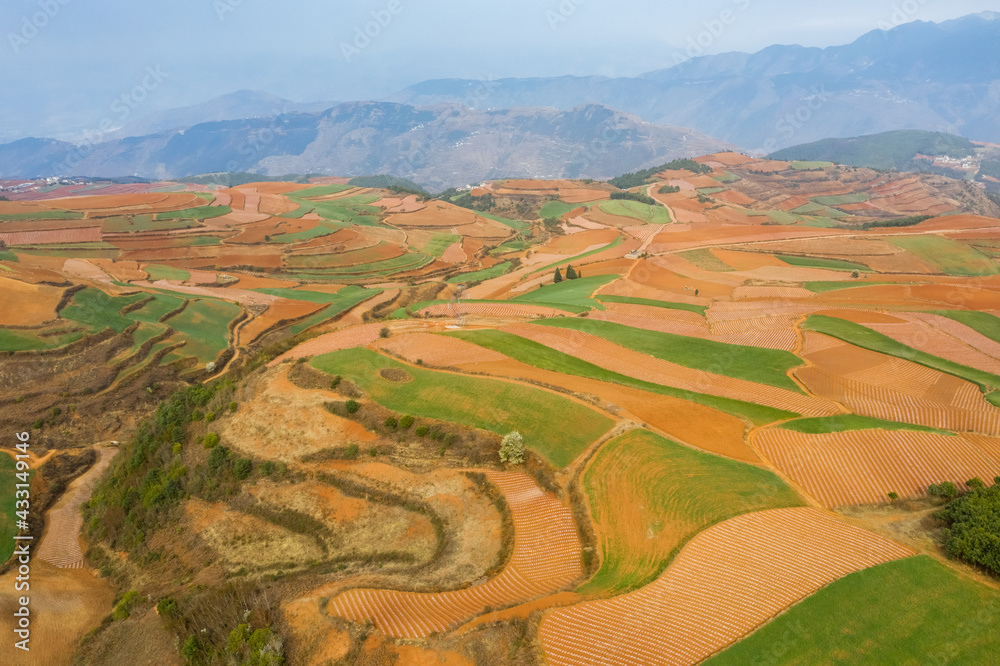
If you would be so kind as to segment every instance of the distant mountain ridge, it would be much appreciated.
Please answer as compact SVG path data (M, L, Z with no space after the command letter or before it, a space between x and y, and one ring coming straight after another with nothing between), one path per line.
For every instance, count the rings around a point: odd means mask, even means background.
M949 134L916 130L901 130L872 135L840 139L829 139L783 149L770 155L771 159L782 160L827 161L852 166L905 171L917 171L926 166L926 161L921 165L915 156L963 158L975 155L976 146L967 139Z
M160 179L180 178L192 174L223 172L255 172L271 175L314 173L347 176L386 174L406 178L436 191L496 178L604 178L682 157L732 149L732 145L689 129L652 125L628 114L593 103L565 111L535 108L481 111L455 105L440 105L430 108L384 102L345 103L320 113L298 113L258 118L203 123L188 128L108 141L89 147L45 139L27 139L0 146L0 177L132 175Z
M563 109L587 102L605 104L659 124L686 126L761 153L829 137L842 138L908 128L947 132L985 141L1000 142L997 88L1000 81L1000 13L987 12L937 24L919 21L901 25L888 31L874 30L848 45L823 49L798 46L771 46L755 54L731 53L695 58L668 69L651 72L636 78L566 77L483 81L452 79L422 82L388 98L392 101L419 105L472 102L480 108L503 108L517 106L547 106Z

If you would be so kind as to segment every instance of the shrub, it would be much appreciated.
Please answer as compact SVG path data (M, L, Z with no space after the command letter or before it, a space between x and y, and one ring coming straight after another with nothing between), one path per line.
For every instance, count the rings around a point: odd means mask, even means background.
M499 455L502 462L518 465L523 463L525 458L525 448L522 435L515 430L504 437L501 444Z
M209 466L213 471L217 471L224 467L229 461L229 451L224 447L218 446L213 448L209 458Z
M379 452L377 448L376 447L372 447L369 451L370 458L371 457L377 457Z
M380 337L382 338L386 338L390 337L391 333L390 329L386 327L382 327L380 330Z
M157 603L157 611L160 617L171 619L176 618L180 616L180 609L176 601L170 597L165 597Z
M215 420L216 416L216 412L210 412L205 415L205 419L206 423L211 423Z
M60 416L62 412L61 408L57 407L53 407L51 411L52 417L56 418Z
M978 487L948 505L936 515L947 524L949 528L944 531L947 551L950 556L984 567L996 575L1000 575L1000 538L997 533L1000 529L1000 484L989 488Z
M416 427L415 434L419 437L423 437L427 435L429 431L428 427L424 425Z
M191 421L196 422L204 420L205 414L201 410L195 409L191 414Z
M176 455L180 455L182 452L182 444L180 443L175 443L173 446L173 453L176 457Z
M245 458L241 458L234 464L234 474L236 478L242 480L248 478L252 471L252 460Z
M209 449L213 449L220 443L220 439L218 434L214 433L209 433L204 437L203 444L204 448Z
M890 501L890 502L894 502L899 499L899 497L898 493L897 493L893 491L893 492L888 493L888 497Z
M331 390L336 390L342 382L342 376L338 375L333 378L331 382Z
M934 497L941 497L950 500L955 498L958 494L957 486L952 482L942 482L944 483L931 485L928 490L929 494Z
M113 612L113 616L115 620L122 620L128 618L135 603L139 595L139 593L135 590L131 590L126 593L116 605Z
M352 399L353 400L348 400L345 404L345 408L348 414L354 414L358 412L360 408L360 404L356 401Z
M390 430L395 430L399 427L399 423L396 418L392 417L387 417L384 422L385 427Z
M358 457L359 447L357 443L351 443L347 448L345 452L345 458L350 460L354 460Z
M405 415L399 419L399 427L405 430L410 428L413 424L415 420L413 416Z
M267 476L271 476L275 471L275 463L272 461L266 461L260 466L260 470L263 475Z
M42 428L44 424L42 420L41 419L37 419L32 425L33 429L38 430L42 429Z
M965 483L973 490L981 490L986 488L985 484L982 480L977 477L969 480Z
M186 640L181 651L182 656L189 662L194 663L200 663L202 648L195 634L191 634Z
M229 410L231 413L235 413L238 409L238 403L235 401L233 401L229 403Z

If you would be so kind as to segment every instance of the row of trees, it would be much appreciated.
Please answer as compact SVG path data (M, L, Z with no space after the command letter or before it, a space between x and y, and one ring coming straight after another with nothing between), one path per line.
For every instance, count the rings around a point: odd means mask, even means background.
M954 483L947 482L929 487L930 494L953 500L936 516L948 525L944 531L945 545L949 556L983 567L995 575L1000 575L1000 477L996 477L991 488L978 478L967 481L970 491L958 497L958 490Z
M582 272L574 269L571 264L567 266L565 279L570 280L574 280L583 277ZM565 280L560 270L558 267L556 270L554 279L555 283L560 283Z

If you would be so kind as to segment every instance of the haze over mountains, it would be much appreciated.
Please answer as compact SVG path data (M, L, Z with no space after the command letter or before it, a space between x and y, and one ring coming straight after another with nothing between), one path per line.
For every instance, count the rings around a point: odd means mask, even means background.
M143 116L80 147L61 141L28 139L0 146L0 177L77 176L175 178L212 171L254 171L276 176L287 173L390 174L409 178L431 188L458 186L499 177L606 177L681 157L735 147L761 153L825 138L841 138L899 129L944 131L980 140L1000 142L1000 51L1000 14L987 12L937 24L917 21L884 32L876 30L847 45L823 49L775 45L755 54L733 53L695 58L636 78L566 77L484 81L457 79L431 80L406 88L382 102L296 104L266 93L239 91L201 104Z

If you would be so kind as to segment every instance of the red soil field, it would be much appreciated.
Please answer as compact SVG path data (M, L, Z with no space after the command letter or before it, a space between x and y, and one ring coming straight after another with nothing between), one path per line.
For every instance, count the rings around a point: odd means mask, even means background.
M842 403L855 413L892 421L898 421L961 432L1000 433L1000 410L987 402L977 386L955 377L900 359L886 356L836 341L822 339L826 337L808 331L804 335L806 345L802 354L811 366L794 371L796 375L813 393Z
M283 322L295 320L311 315L323 308L324 304L282 299L270 305L267 311L256 317L240 329L239 341L242 346L253 342L264 333Z
M409 227L457 227L471 225L483 220L475 212L439 201L430 201L427 206L417 212L392 214L386 219L387 223L394 226Z
M127 261L114 261L106 259L91 259L89 261L114 278L123 282L146 279L148 275L140 269L137 262Z
M299 184L280 182L255 182L247 184L241 187L255 189L258 193L279 195L298 191L308 189L313 186L306 184Z
M896 492L903 498L925 497L929 485L951 480L964 488L964 482L975 477L991 480L1000 474L1000 462L985 455L980 447L968 441L965 435L949 436L908 431L890 431L872 430L813 435L772 428L758 433L753 442L756 450L828 508L852 505L885 503L890 492Z
M638 591L609 600L591 602L549 612L542 621L539 634L549 665L663 664L678 665L696 664L746 635L792 605L850 573L915 554L910 549L807 507L747 514L718 524L694 538L656 582Z
M688 293L693 297L696 289L705 298L724 298L732 296L733 287L728 285L706 280L698 280L683 276L667 267L668 260L665 256L651 259L640 260L629 275L629 279L633 282L671 293ZM663 300L678 300L671 295L667 295Z
M756 169L759 162L757 159L733 152L722 152L696 158L694 161L702 164L706 164L710 162L716 162L728 166L740 166L749 165L746 167Z
M625 314L616 307L613 311L609 306L609 312L593 312L588 318L601 321L608 321L636 328L715 341L722 343L792 351L796 349L798 339L794 330L789 327L785 329L747 330L731 334L713 334L705 324L695 324L682 321ZM638 308L642 306L625 306Z
M441 367L453 367L469 363L501 361L508 360L505 355L462 340L429 333L418 332L395 336L376 342L375 347L413 362L421 360L427 365Z
M755 200L735 190L727 190L711 195L712 198L729 203L744 206L749 206L755 204Z
M604 229L602 230L590 230L568 236L557 236L544 245L539 247L538 251L547 253L571 255L582 253L593 247L606 245L616 240L621 234L615 229Z
M451 629L479 614L487 607L507 606L547 595L568 585L582 574L581 548L571 511L553 496L542 491L529 476L518 473L488 471L486 475L504 494L510 507L515 527L515 545L510 563L499 576L483 584L461 590L434 594L358 589L347 591L331 599L326 608L329 614L355 621L370 619L385 635L406 638L422 638Z
M925 321L915 318L910 321L900 321L896 323L868 323L868 327L906 345L950 361L1000 375L1000 359L984 353Z
M124 211L129 210L145 213L156 213L187 209L201 205L204 201L192 193L146 193L148 194L103 195L51 200L48 205L69 210L87 211L89 218L120 214Z
M10 246L23 245L30 245L57 244L87 242L101 242L101 227L90 227L88 228L78 228L62 230L38 231L25 231L9 233L0 233L0 241Z
M356 347L367 346L380 338L381 323L374 323L329 333L299 345L269 363L267 367L272 367L286 360L291 360L316 356Z
M63 288L37 284L31 284L0 276L0 326L36 326L56 319L57 315L55 309L61 300L64 292Z
M502 330L521 336L606 369L645 381L678 388L683 390L752 402L804 414L831 415L840 411L832 402L782 389L693 369L658 359L624 348L598 337L577 331L524 324L515 324Z

